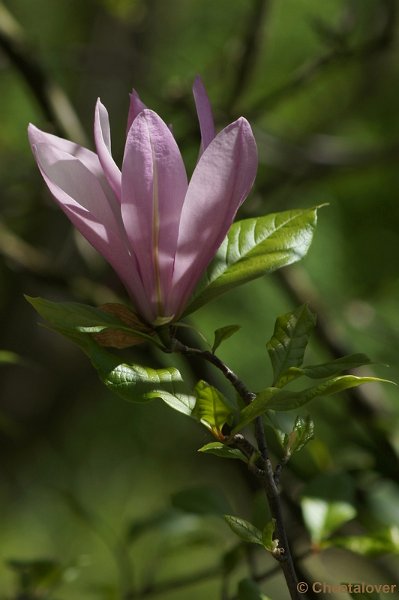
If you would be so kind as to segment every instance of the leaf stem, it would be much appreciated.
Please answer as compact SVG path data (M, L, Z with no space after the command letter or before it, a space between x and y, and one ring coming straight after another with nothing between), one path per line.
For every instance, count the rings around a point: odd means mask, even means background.
M279 541L277 551L272 555L279 563L284 575L292 600L298 600L302 597L297 588L298 582L288 540L283 517L279 490L275 480L275 476L269 455L262 417L258 417L255 421L255 436L263 469L256 468L252 470L260 480L268 501L272 516L276 521L276 537ZM193 355L199 356L216 367L232 385L247 406L255 399L256 394L250 391L244 383L219 357L209 351L189 347L173 338L170 350L175 351L188 356Z

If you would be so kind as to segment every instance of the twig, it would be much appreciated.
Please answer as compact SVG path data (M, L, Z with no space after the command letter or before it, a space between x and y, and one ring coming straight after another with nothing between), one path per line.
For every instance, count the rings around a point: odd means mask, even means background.
M271 513L276 522L276 537L278 541L278 547L273 557L278 560L284 575L292 600L299 600L301 597L296 586L298 582L286 532L283 518L279 491L274 479L273 467L269 456L262 418L258 417L255 421L255 435L261 458L262 469L257 469L256 474L260 479L269 503ZM182 344L174 338L171 344L171 351L179 352L185 355L198 355L218 368L234 388L247 405L251 403L256 396L223 361L211 352L189 347Z
M259 115L263 114L265 110L269 110L285 99L291 99L293 94L302 89L315 80L317 76L321 74L330 67L349 61L362 61L391 47L395 33L395 24L397 9L395 0L385 0L383 9L385 12L383 16L383 23L381 29L373 36L356 46L352 47L341 46L330 51L304 64L296 70L290 79L280 87L257 100L248 112L252 118Z
M46 119L53 124L58 134L70 138L79 143L86 143L86 136L83 128L69 100L64 92L49 76L34 56L25 39L21 28L3 4L0 2L0 47L23 78L36 99Z
M244 36L243 43L243 50L241 54L240 61L235 70L235 76L232 87L231 94L231 98L228 102L229 111L233 112L238 102L250 80L254 69L262 38L262 29L264 25L264 20L270 6L270 0L254 0L253 4L253 8L249 16L247 29Z

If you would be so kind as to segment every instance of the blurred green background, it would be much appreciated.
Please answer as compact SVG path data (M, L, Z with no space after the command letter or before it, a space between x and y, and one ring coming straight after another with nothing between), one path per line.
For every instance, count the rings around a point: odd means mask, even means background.
M297 266L247 285L193 314L191 322L211 339L215 328L237 322L243 328L219 350L221 357L255 390L271 383L265 345L272 333L275 317L306 301L319 313L320 326L309 351L308 364L347 352L367 352L376 364L362 371L398 381L399 143L398 93L399 87L397 0L94 0L11 0L0 4L0 351L0 463L0 599L19 598L17 581L48 567L30 561L53 561L63 567L63 582L48 599L122 598L125 589L145 590L148 581L160 582L205 571L194 585L157 593L163 600L234 598L237 577L246 575L244 565L230 583L218 573L221 556L236 542L219 516L171 512L171 495L194 485L209 486L226 495L232 512L251 519L257 491L240 466L195 452L209 440L206 432L159 402L143 405L125 403L105 390L83 354L67 341L38 325L38 318L22 294L97 304L123 296L123 291L104 262L73 231L69 223L50 198L31 155L26 134L27 122L93 147L92 128L95 101L99 95L110 112L114 155L120 163L124 144L129 92L134 85L144 101L172 126L190 172L197 157L199 134L190 88L196 74L202 75L214 108L218 129L242 114L250 120L259 146L260 163L256 187L240 212L242 217L327 203L321 212L317 233L308 257ZM316 401L307 408L316 423L316 438L290 465L283 478L289 530L295 553L301 554L310 544L298 506L304 486L319 476L344 478L345 495L358 514L338 531L344 534L367 534L399 523L398 436L399 404L395 387L372 384L355 393ZM397 583L398 559L361 557L345 550L329 550L304 559L300 574L324 581L365 581ZM287 597L280 576L265 581L264 589L274 600ZM135 359L153 367L165 359L144 349L135 351ZM192 372L219 383L218 375L196 363ZM258 555L254 558L258 574L273 565L273 559ZM148 591L128 597L153 597Z

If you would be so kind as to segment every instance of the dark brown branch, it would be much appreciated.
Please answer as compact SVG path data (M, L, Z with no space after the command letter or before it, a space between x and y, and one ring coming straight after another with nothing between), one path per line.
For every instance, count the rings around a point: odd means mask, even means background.
M275 536L278 541L278 547L273 554L274 558L280 563L292 600L299 600L301 596L298 591L297 586L298 582L283 519L280 496L274 477L273 467L269 456L262 418L258 417L255 421L255 435L260 455L262 469L256 469L256 474L261 482L267 498L272 516L276 522ZM198 355L218 368L234 388L247 406L257 397L224 362L211 352L185 346L175 339L171 339L171 350L187 355Z

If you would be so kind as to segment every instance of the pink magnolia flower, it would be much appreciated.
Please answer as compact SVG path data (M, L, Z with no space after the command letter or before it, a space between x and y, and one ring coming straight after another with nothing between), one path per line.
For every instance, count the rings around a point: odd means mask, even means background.
M157 325L179 317L201 276L226 235L239 207L251 189L257 169L257 153L255 141L249 124L242 116L216 135L209 101L201 80L196 78L193 91L201 132L200 155L189 184L181 155L170 129L155 112L146 108L135 91L131 93L126 142L122 170L118 168L112 157L109 120L107 110L98 99L95 110L94 133L96 153L69 141L41 131L33 125L29 125L29 138L37 164L48 187L58 204L73 224L90 243L112 266L128 291L137 312L149 323Z

